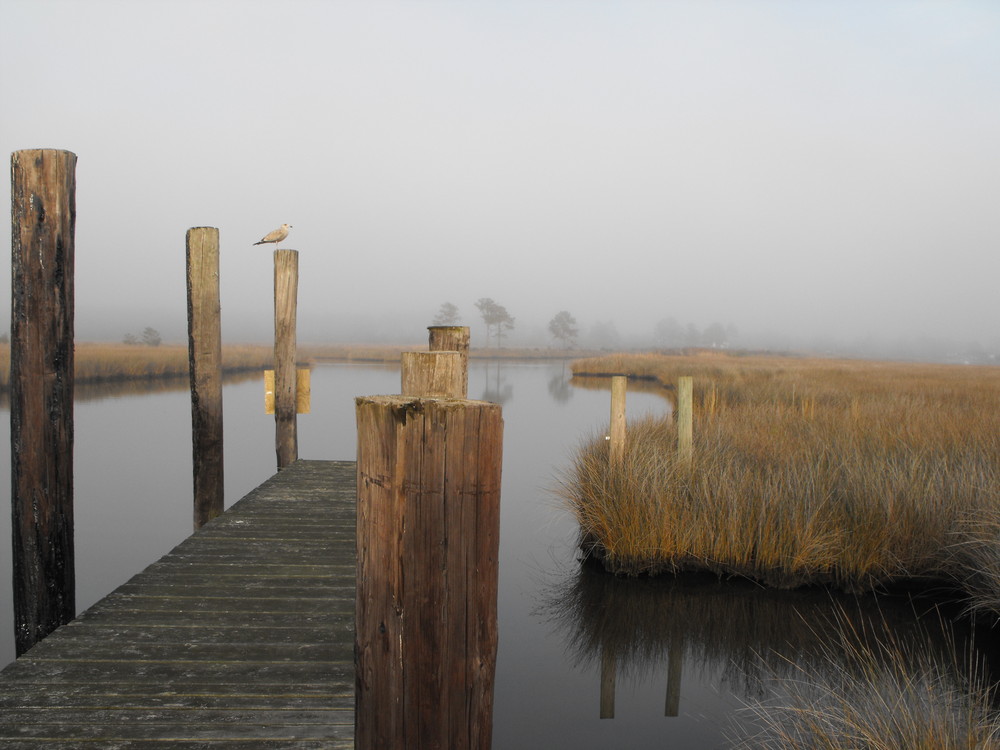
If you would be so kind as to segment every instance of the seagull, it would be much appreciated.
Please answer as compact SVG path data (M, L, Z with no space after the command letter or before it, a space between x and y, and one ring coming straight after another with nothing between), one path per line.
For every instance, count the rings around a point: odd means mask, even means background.
M281 227L267 234L258 242L254 243L254 245L258 245L268 243L275 243L276 245L286 238L292 225L285 223L281 225Z

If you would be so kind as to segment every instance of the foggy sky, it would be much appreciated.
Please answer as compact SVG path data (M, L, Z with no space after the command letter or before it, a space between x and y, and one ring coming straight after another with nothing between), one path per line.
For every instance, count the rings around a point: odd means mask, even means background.
M185 338L184 236L190 226L220 227L224 338L266 341L272 332L272 249L250 245L285 221L295 226L285 246L300 251L299 341L347 340L353 334L419 342L442 302L456 303L478 346L485 343L474 302L491 296L517 319L509 344L545 342L545 324L562 309L576 317L582 333L611 323L624 339L649 339L658 320L735 326L747 342L823 337L839 340L949 338L1000 348L1000 3L982 2L551 1L541 0L197 2L4 0L0 7L0 144L4 153L41 146L77 153L77 339L111 338L153 326L169 340ZM9 275L0 286L0 304L9 312ZM9 180L0 195L9 206Z

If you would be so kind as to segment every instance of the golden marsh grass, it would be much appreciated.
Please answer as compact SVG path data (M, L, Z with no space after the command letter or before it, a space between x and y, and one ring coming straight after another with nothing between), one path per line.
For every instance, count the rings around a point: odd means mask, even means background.
M744 576L783 587L826 582L847 590L865 590L913 578L967 580L956 549L968 553L970 519L1000 518L1000 370L993 368L754 357L619 356L574 362L574 373L598 372L637 375L672 384L680 374L695 378L695 454L690 465L677 461L675 431L667 420L650 420L629 426L624 462L610 466L603 435L583 445L560 490L579 521L585 546L599 556L610 570L629 574L697 569Z
M74 350L75 380L79 383L96 383L189 376L188 346L168 345L153 347L103 343L77 343ZM223 369L227 372L236 372L273 367L273 347L262 345L235 345L223 347ZM9 387L10 353L10 344L0 345L0 388Z

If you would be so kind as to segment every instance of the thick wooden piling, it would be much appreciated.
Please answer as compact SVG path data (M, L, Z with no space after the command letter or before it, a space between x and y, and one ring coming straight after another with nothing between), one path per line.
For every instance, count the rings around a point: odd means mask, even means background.
M186 238L189 363L192 407L193 478L194 496L194 528L197 529L224 511L222 345L219 265L219 231L213 227L189 228Z
M612 376L611 381L611 410L609 440L609 454L612 465L620 463L624 457L626 433L626 406L627 376Z
M468 390L468 357L470 345L470 329L466 326L429 326L428 330L429 334L429 351L458 351L463 357L462 369L463 375L462 389L459 398L467 398Z
M491 743L493 686L497 640L497 579L502 437L501 406L489 402L393 396L356 398L358 441L357 593L356 598L356 747L362 750L377 748L489 748Z
M690 462L693 454L693 380L691 376L682 376L678 378L677 391L678 412L677 417L677 447L679 461Z
M297 432L296 316L297 312L298 262L298 251L282 249L274 251L274 289L275 331L274 354L275 384L274 388L277 468L281 469L298 459Z
M436 398L465 398L467 390L467 361L459 351L430 351L428 352L402 352L401 357L401 393L405 396L422 396Z
M13 577L15 644L18 656L75 615L75 586L73 494L74 298L75 239L75 155L67 151L41 149L14 152L11 157L12 277L11 354L10 366Z

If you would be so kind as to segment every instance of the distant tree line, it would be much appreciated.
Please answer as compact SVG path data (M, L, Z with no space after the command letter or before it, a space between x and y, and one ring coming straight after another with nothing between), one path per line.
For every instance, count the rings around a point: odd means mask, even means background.
M144 345L152 347L160 346L162 342L162 338L159 332L155 329L151 327L146 327L139 336L132 333L126 333L122 340L124 344L132 346Z
M654 328L654 343L661 348L694 347L725 348L733 344L738 334L736 327L732 324L725 326L717 322L713 322L703 329L699 329L692 323L683 326L670 316L659 321Z
M734 345L738 335L736 326L713 322L701 329L692 323L682 324L672 317L665 317L657 322L653 329L653 344L659 348L701 347L712 348L725 348ZM515 328L515 319L506 308L492 298L484 297L476 301L475 306L486 328L486 346L489 347L492 339L497 347L502 347L504 338ZM581 337L580 328L574 316L568 310L561 310L554 315L548 323L548 333L555 345L565 349L573 349ZM604 348L613 348L621 345L621 337L613 321L597 321L590 326L585 336L584 346ZM442 304L433 320L433 325L442 326L458 325L462 321L458 306L449 301Z

